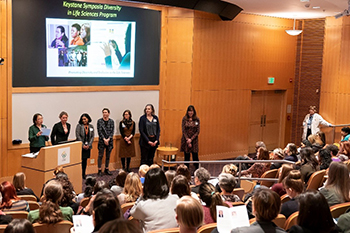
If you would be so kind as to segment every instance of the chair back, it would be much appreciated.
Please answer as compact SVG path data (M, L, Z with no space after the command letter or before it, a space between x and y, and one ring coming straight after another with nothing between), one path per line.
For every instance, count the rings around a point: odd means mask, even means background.
M30 211L39 209L40 207L39 203L35 201L26 201L28 202Z
M286 231L290 229L292 226L297 225L297 220L299 212L298 211L296 212L289 216L289 217L285 222L284 228Z
M121 207L123 214L128 210L134 206L135 202L129 202L131 203L126 203L121 205Z
M306 190L318 190L318 188L322 186L324 178L325 172L326 174L326 170L321 170L313 173L309 179Z
M245 205L244 202L228 202L233 206Z
M237 195L240 199L241 200L243 200L243 198L245 194L245 192L243 188L236 188L233 190L233 194Z
M278 215L273 221L277 226L283 229L285 225L286 221L286 217L284 215L280 214L278 214ZM255 221L256 223L256 218L253 218L249 220L250 225L254 223Z
M330 209L331 213L333 218L339 218L340 216L341 215L345 213L348 208L349 210L350 206L350 202L345 202L347 203L343 203L331 206Z
M90 200L90 197L85 197L87 198L83 198L80 203L81 204L78 204L84 208L87 206Z
M286 194L285 194L281 196L281 204L282 204L290 200L290 197Z
M240 185L242 189L243 187L245 194L252 192L255 185L253 182L246 180L241 180L240 183L241 181L241 185Z
M263 178L276 178L277 172L278 174L278 169L275 169L267 171L260 177ZM262 186L270 187L276 182L272 181L261 181L260 184Z
M148 232L150 233L179 233L180 231L180 229L178 228L169 228L167 229L163 229L151 231Z
M28 215L28 212L26 211L6 211L6 213L5 211L6 215L11 215L13 219L27 219Z
M1 223L0 228L0 233L4 233L5 229L6 229L7 225L2 225Z
M197 233L211 233L213 229L214 230L217 226L217 223L209 223L211 224L206 224L202 226L198 229Z
M65 220L54 224L46 224L34 223L33 226L36 232L37 233L70 233L70 229L74 226L73 225L70 221L68 221Z
M37 198L33 195L18 195L18 199L19 198L22 200L30 201L34 201L37 202Z

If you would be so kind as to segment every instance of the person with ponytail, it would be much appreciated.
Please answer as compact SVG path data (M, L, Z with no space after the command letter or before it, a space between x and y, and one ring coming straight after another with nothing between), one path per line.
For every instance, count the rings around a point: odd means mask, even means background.
M300 171L296 170L292 170L283 181L283 185L285 189L287 194L290 198L290 200L284 203L283 204L281 208L281 214L283 214L287 220L289 216L295 212L299 210L299 205L297 200L296 197L303 192L304 187L301 174Z
M204 223L207 224L216 222L216 206L219 205L229 207L229 205L224 202L220 194L220 193L215 191L215 187L212 184L208 183L204 183L199 186L199 194L200 198L205 204L205 206L203 206L204 216Z
M45 185L44 194L42 204L38 210L34 210L29 212L28 216L28 220L33 223L34 222L53 224L65 220L72 221L73 211L71 207L60 207L58 203L61 199L63 195L63 189L61 184L57 181L54 180Z

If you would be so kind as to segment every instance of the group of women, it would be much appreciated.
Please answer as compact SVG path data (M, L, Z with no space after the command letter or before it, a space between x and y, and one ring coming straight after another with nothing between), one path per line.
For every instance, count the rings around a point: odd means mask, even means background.
M139 142L141 153L141 164L152 165L155 152L159 144L160 130L159 118L155 114L155 110L153 104L147 104L144 109L144 113L139 120L139 126L140 138ZM198 161L198 137L200 130L200 122L195 109L191 104L187 109L186 113L182 120L182 127L181 150L185 156L185 161L190 161L190 157L192 152L193 161ZM119 155L124 170L129 171L131 157L135 156L134 136L136 127L130 110L123 111L123 118L119 123L119 129L122 139L119 148ZM105 148L106 150L106 161L105 174L111 175L108 169L109 157L110 153L113 147L114 121L109 118L109 109L103 108L103 118L98 120L97 128L99 137L99 160L98 167L101 176L101 163ZM82 142L82 175L85 180L86 174L87 160L90 156L95 133L94 126L91 124L92 120L88 113L83 113L80 118L76 130L76 139ZM36 113L33 117L33 124L29 129L30 153L38 152L45 144L49 140L49 136L43 134L43 128L47 128L43 123L43 117L40 113ZM68 113L63 111L59 115L60 121L54 125L50 136L52 145L55 145L67 141L71 130L71 125L67 122L68 118ZM194 167L198 168L197 162Z

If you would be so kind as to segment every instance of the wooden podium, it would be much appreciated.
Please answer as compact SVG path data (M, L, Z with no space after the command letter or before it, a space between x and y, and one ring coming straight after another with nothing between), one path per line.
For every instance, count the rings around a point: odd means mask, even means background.
M74 189L77 194L82 191L82 179L81 164L82 142L78 141L59 145L45 147L41 148L40 152L36 158L32 158L22 157L21 164L21 169L26 175L26 186L32 189L37 196L41 195L41 191L44 183L48 180L53 178L53 173L54 169L58 166L63 166L65 172L68 176L73 185Z

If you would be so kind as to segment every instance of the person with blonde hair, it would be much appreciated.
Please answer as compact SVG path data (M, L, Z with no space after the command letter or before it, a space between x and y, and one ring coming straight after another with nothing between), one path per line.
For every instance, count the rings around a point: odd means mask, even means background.
M328 173L328 178L327 180L324 188L320 190L320 193L322 193L326 199L330 207L331 206L350 201L349 190L350 190L350 186L349 184L350 180L349 176L349 172L346 165L342 163L336 162L332 162L330 165Z
M234 176L236 176L237 170L238 170L237 166L236 166L233 164L228 164L224 165L224 166L222 170L222 173L226 173L230 174Z
M120 205L121 205L125 203L135 202L139 197L142 193L142 185L139 177L136 173L132 172L126 176L126 178L123 191L119 196L118 194L118 198Z
M285 189L287 194L291 199L283 204L281 208L281 214L283 214L287 220L289 216L295 212L299 210L299 205L296 197L302 193L304 189L304 187L301 173L297 170L292 170L283 181L283 185Z
M180 233L193 233L197 232L197 228L201 226L203 223L204 218L204 214L203 209L199 201L189 196L183 196L177 203L176 210L175 208L176 215L176 219L179 225L180 231Z
M32 189L26 187L25 183L26 179L26 177L24 173L22 172L18 172L20 173L16 173L13 178L13 184L16 190L16 194L19 195L32 195L36 197L38 203L40 200L35 194Z
M42 204L39 209L35 210L29 212L28 216L28 220L33 223L34 222L53 224L65 220L72 221L73 211L71 207L62 207L58 204L63 196L63 188L60 182L56 181L50 181L45 187L44 191L44 195L43 199Z
M149 169L150 169L148 165L147 164L143 164L139 167L139 171L138 174L139 174L142 185L144 184L145 176Z
M307 139L309 135L318 133L320 130L320 125L329 126L327 127L332 127L332 124L331 124L322 118L322 116L316 113L317 108L315 107L317 106L310 106L309 109L309 114L306 115L303 121L303 129L302 140L303 140Z

